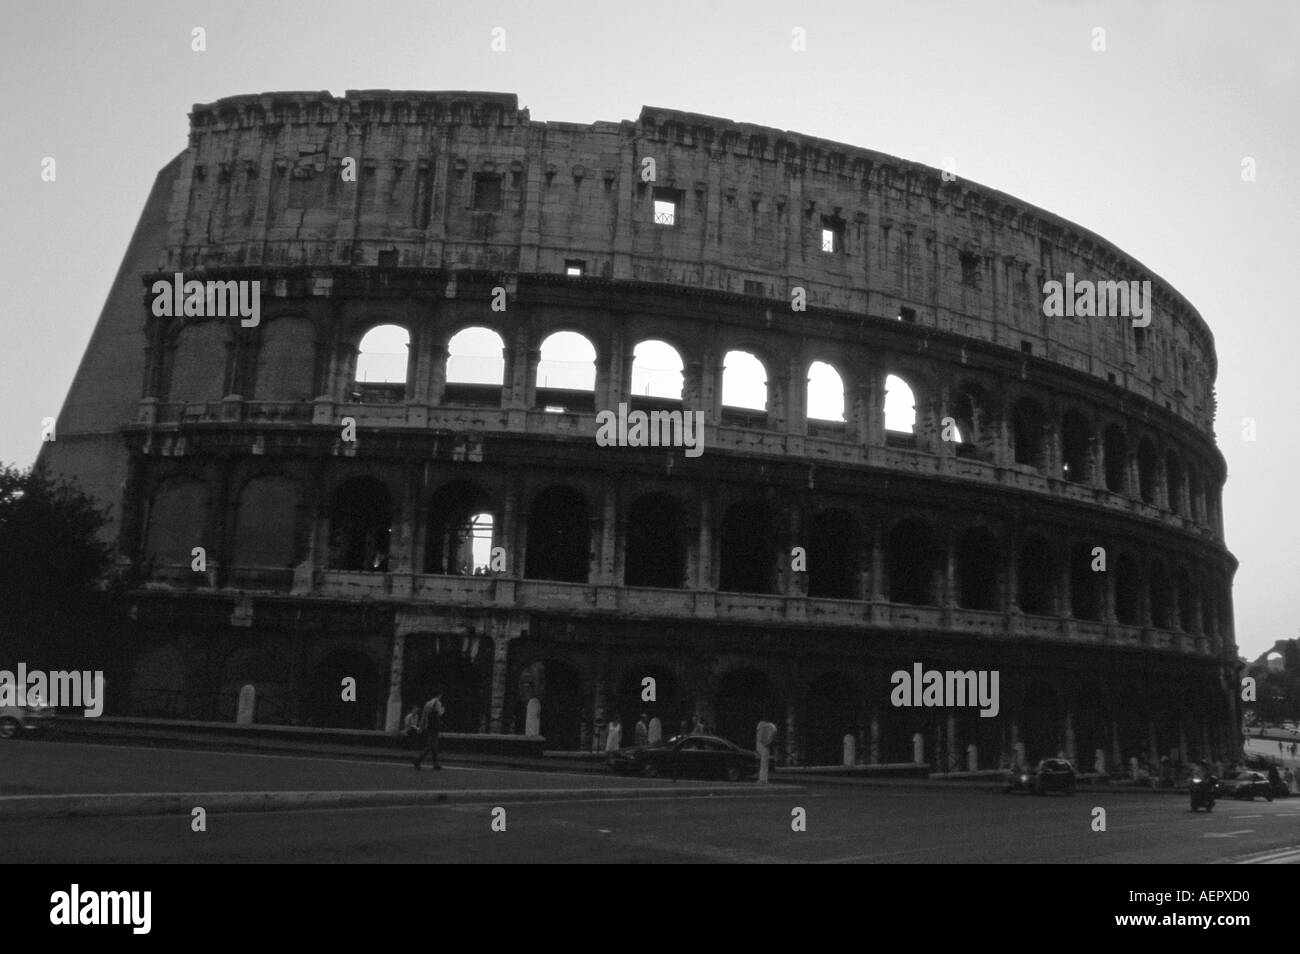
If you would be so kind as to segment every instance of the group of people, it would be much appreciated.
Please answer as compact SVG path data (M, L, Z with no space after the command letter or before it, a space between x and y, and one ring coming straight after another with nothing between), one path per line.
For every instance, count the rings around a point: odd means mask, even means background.
M638 746L657 743L663 739L663 724L658 716L651 717L643 711L634 728L634 739L633 744ZM623 729L620 717L615 716L607 723L604 749L607 753L614 752L623 747ZM709 734L710 730L700 715L696 714L691 718L682 719L680 725L680 735Z

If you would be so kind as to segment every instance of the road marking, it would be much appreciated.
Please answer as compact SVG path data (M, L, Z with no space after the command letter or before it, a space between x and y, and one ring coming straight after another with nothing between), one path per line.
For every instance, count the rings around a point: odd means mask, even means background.
M1203 837L1210 838L1228 838L1247 833L1252 833L1254 829L1252 829L1223 833L1205 833Z
M1300 847L1292 847L1286 849L1276 850L1239 859L1236 864L1287 864L1300 862Z
M1251 814L1247 815L1231 815L1235 819L1242 819L1240 820L1248 819L1264 817L1262 814Z

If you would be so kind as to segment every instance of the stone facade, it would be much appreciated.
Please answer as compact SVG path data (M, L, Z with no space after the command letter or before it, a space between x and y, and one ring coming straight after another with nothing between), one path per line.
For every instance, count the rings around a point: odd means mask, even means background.
M1236 652L1220 500L1226 465L1213 440L1215 351L1208 327L1179 293L1099 236L1011 197L890 156L773 129L650 107L624 123L533 123L511 94L388 92L244 95L193 109L189 146L160 176L45 455L114 506L113 533L138 600L139 647L128 709L144 714L208 693L207 710L231 719L239 685L258 684L262 720L390 729L433 680L447 686L451 730L522 733L528 698L542 700L542 731L556 747L591 749L610 715L620 714L627 738L639 712L654 710L671 729L693 714L746 746L764 710L782 728L778 744L788 761L836 762L843 734L855 734L860 761L910 761L918 731L934 765L996 764L1022 744L1030 758L1064 751L1081 762L1228 753L1236 738ZM1001 671L1001 715L891 707L889 674L918 660L928 668ZM1081 279L1152 282L1152 322L1043 316L1043 283L1069 273ZM595 414L619 406L704 412L705 451L597 446ZM156 317L152 287L180 271L186 279L261 282L261 320ZM558 331L581 333L596 351L592 389L554 388L537 376L544 341ZM357 379L362 338L381 324L403 328L410 340L405 379L382 385ZM504 369L496 385L448 379L458 333L472 327L499 335ZM679 399L633 394L638 344L668 343L682 359ZM727 356L739 350L762 362L768 396L762 410L723 403ZM833 366L844 388L843 420L810 419L807 381L813 361ZM486 514L501 561L490 574L457 573L473 515ZM911 430L886 428L886 381L909 384L916 406ZM339 703L335 689L343 675L358 679L358 703ZM656 680L657 703L640 701L643 678ZM1092 571L1097 546L1106 550L1107 572Z

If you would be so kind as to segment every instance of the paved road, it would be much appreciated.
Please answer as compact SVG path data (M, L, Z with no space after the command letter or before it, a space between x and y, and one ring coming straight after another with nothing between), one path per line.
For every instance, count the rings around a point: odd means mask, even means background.
M761 795L755 785L736 785L732 795L669 799L613 797L601 801L512 802L508 793L488 804L210 814L206 832L191 832L189 815L59 819L0 819L0 862L134 862L666 862L1207 862L1300 846L1300 798L1267 802L1220 802L1212 814L1189 812L1184 798L1170 795L1083 792L1075 797L1006 796L969 786L810 782L798 794ZM192 788L247 787L251 776L283 788L428 785L521 790L558 787L565 778L573 787L590 788L592 776L499 769L462 768L418 775L407 766L327 759L25 742L4 749L0 770L4 791L139 791L158 786L177 792L176 778L193 779ZM1092 808L1106 808L1107 832L1092 831ZM493 807L505 808L506 831L492 831ZM806 831L792 831L792 810L806 812ZM632 783L606 776L600 781L615 788Z

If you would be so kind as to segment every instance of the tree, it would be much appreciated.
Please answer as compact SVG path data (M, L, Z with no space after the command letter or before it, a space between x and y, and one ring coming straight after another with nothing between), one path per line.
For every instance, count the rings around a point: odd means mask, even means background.
M111 564L112 549L97 537L107 520L106 512L71 480L52 478L40 463L24 471L12 466L0 466L0 597L0 668L10 668L11 663L24 660L30 666L102 668L105 658L112 658L101 636L115 630L121 616L117 594L101 585Z

